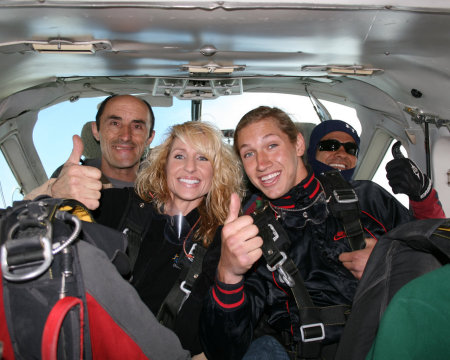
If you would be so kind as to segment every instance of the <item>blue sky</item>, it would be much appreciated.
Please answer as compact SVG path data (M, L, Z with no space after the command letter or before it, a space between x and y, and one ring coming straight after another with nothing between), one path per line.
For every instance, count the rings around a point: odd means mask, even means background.
M81 134L81 129L85 122L94 120L98 105L104 98L88 98L72 102L64 102L41 111L33 133L33 140L48 177L54 170L66 161L72 149L72 134ZM319 121L308 99L294 95L258 94L247 94L239 97L234 96L224 97L214 100L204 100L202 107L202 120L211 122L223 129L234 128L241 117L248 111L260 105L278 106L290 114L294 121L319 123ZM190 101L174 99L174 107L154 107L156 120L155 127L156 135L152 147L161 143L171 125L190 120L191 108ZM4 196L4 201L0 194L0 207L10 206L13 200L21 200L22 198L15 180L8 168L2 154L0 154L1 184ZM326 103L327 108L334 118L346 119L360 132L361 130L354 111L339 105ZM384 182L382 173L377 182Z

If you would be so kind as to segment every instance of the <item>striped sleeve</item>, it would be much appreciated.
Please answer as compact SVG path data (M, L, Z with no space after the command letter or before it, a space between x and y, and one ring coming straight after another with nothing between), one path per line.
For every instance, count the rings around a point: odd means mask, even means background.
M212 289L212 294L215 302L222 308L226 310L233 310L240 307L245 301L244 284L243 280L236 284L227 284L223 283L216 279L215 283Z

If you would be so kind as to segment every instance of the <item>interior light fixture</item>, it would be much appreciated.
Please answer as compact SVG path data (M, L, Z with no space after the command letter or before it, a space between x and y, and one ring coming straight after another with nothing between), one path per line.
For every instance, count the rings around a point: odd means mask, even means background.
M330 75L347 75L368 76L378 74L383 72L383 69L375 68L371 66L365 65L358 65L352 64L354 65L308 65L302 66L301 71L309 71L326 72Z
M85 41L79 42L61 39L52 39L45 43L32 43L33 49L41 53L66 53L89 54L94 54L98 50L104 50L111 49L112 47L110 42L105 40L99 41L98 40L92 41Z
M0 43L0 53L18 53L31 52L35 51L41 53L65 53L88 54L93 54L99 51L112 51L112 43L108 40L73 41L66 39L51 39L47 40L24 40L4 43Z
M235 71L243 71L246 66L244 65L229 65L223 66L218 64L214 62L208 62L207 64L201 65L186 64L181 66L181 71L188 71L193 74L200 73L229 74L233 73Z

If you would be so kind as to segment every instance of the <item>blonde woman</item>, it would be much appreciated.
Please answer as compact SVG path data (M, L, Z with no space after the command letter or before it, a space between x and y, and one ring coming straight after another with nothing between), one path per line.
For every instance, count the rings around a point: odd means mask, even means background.
M95 213L96 221L126 232L129 237L129 254L133 264L131 281L144 302L162 323L174 330L184 347L194 355L201 353L202 349L198 339L198 321L203 299L214 279L220 252L220 244L215 239L218 228L226 221L231 193L242 194L242 174L239 161L229 146L224 143L221 132L212 125L204 122L188 122L172 127L165 141L152 150L138 175L134 191L130 189L108 189L103 192L99 209Z

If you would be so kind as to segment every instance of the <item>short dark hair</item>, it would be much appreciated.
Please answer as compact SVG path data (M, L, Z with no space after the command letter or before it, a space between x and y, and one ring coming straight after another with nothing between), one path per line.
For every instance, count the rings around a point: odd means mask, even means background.
M260 121L269 118L274 119L281 131L286 134L291 142L294 143L297 141L297 136L299 132L297 128L292 120L287 113L277 107L261 106L250 111L243 116L236 127L234 134L234 142L233 146L237 154L239 154L238 144L238 140L239 132L244 128L249 125Z
M101 129L100 128L100 118L103 113L106 106L109 101L115 97L119 96L119 94L113 94L115 95L110 95L110 96L103 100L98 109L96 116L96 122L97 130ZM153 111L151 105L144 99L136 97L140 100L145 103L145 104L148 108L150 115L150 120L151 124L149 134L149 136L151 136L154 128L155 119Z

